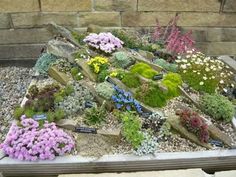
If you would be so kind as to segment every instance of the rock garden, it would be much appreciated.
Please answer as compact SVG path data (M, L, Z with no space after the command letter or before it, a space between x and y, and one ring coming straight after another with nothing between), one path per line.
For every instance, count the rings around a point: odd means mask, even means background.
M14 106L4 106L4 94L0 92L0 102L5 112L1 117L9 124L9 132L7 125L3 132L1 148L5 155L11 158L26 161L51 160L59 156L78 154L87 157L99 157L106 154L133 154L140 156L162 152L197 151L220 149L230 149L236 145L236 134L232 123L235 113L236 94L235 85L235 73L228 65L216 57L211 57L204 54L195 47L195 43L190 32L182 32L181 28L177 26L178 15L169 21L168 27L163 27L158 22L154 31L142 32L123 30L114 30L108 31L98 26L90 25L85 32L74 31L53 23L48 25L48 30L53 31L55 38L49 41L43 52L39 57L33 71L29 70L23 71L19 68L18 80L13 88L7 88L7 83L0 83L5 90L16 91L20 94L26 92L25 97L14 99ZM2 80L12 77L7 72L0 76ZM23 77L28 78L20 82Z

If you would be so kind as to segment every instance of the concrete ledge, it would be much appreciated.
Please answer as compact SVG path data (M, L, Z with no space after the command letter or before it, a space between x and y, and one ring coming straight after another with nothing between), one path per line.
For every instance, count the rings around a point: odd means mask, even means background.
M157 153L153 155L139 157L134 155L105 155L100 158L76 156L71 155L60 157L58 157L52 161L24 162L16 160L6 157L0 160L0 170L4 175L9 176L29 176L38 175L43 176L63 174L84 173L124 172L135 171L142 171L165 170L196 168L201 168L210 172L217 170L231 170L235 169L236 163L236 148L231 150L200 151L198 152L185 152L163 153Z

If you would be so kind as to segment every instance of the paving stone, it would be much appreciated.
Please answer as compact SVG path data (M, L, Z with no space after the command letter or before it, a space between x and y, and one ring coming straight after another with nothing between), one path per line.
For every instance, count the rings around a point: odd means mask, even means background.
M63 175L59 175L59 177L149 177L147 176L152 177L208 177L206 173L200 169L189 169L187 170L174 170L160 171L142 172L124 173L110 173L92 174L79 174Z
M228 171L216 172L214 177L236 177L236 170L231 170L233 171Z

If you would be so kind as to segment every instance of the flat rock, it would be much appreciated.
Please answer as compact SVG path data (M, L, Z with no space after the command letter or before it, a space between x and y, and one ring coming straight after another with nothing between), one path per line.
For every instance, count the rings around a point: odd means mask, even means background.
M236 61L230 57L226 55L222 56L220 56L219 59L221 60L229 66L235 71L236 71Z
M98 131L97 129L97 133L104 136L108 137L112 140L113 140L118 143L121 141L121 129L107 130L103 130L99 129Z
M152 52L141 50L139 50L138 53L151 62L151 60L155 58L155 57Z
M77 50L77 48L72 44L71 43L58 40L50 40L47 45L47 52L55 55L61 57L66 58L72 63L74 63L74 54Z
M75 120L69 119L63 119L61 120L57 122L56 121L56 125L62 128L63 128L74 131L76 127L77 123Z
M91 80L91 81L96 82L96 78L97 78L95 74L96 73L93 73L88 65L85 60L81 59L80 59L77 61L76 62L82 69L82 71L81 71L83 75L84 75Z
M230 147L232 147L232 141L230 137L226 134L223 132L218 128L214 125L213 124L209 124L208 126L208 130L210 134L210 136L214 139L220 140L221 141L226 145Z
M194 134L190 132L183 126L182 125L178 117L174 115L171 115L167 120L173 128L181 134L181 136L182 136L199 145L207 148L208 149L212 149L212 146L209 144L200 142L197 136Z
M51 22L53 23L49 23L47 26L47 29L52 33L56 35L59 35L65 37L67 39L76 46L79 46L78 42L76 41L69 30L61 26L56 24L57 23Z
M51 77L63 85L67 85L68 83L71 79L72 78L70 78L64 73L59 71L56 66L51 66L48 71L49 76Z
M78 133L77 136L77 142L76 142L78 153L83 156L92 156L99 157L106 154L109 154L113 145L115 145L113 140L112 140L108 137L98 134L90 134Z

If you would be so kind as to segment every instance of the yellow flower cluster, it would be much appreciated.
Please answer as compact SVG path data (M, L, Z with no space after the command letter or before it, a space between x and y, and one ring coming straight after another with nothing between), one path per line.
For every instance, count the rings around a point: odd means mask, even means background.
M87 63L88 65L92 67L95 73L99 73L101 69L101 67L107 65L108 63L108 59L104 57L102 57L96 56L98 57L91 58Z
M112 77L115 77L119 74L115 71L114 71L110 73L111 78Z

